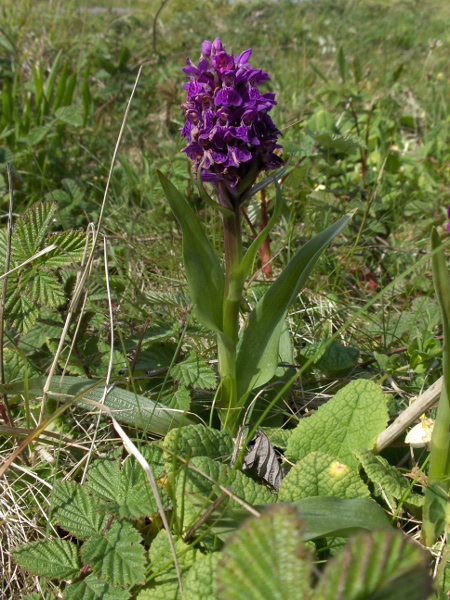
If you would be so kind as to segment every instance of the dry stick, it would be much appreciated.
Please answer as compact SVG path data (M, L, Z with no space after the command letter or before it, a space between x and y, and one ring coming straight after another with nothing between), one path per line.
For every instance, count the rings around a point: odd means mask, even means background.
M10 266L11 251L12 229L13 195L11 169L11 165L7 162L7 168L9 187L9 208L7 228L5 267L5 274L8 273ZM6 276L3 284L0 305L0 357L1 383L5 385L4 352L3 354L4 344L4 324L6 296L8 277ZM9 406L7 394L5 393L0 404L0 412L3 419L7 425L14 426L13 418Z
M399 415L390 426L379 435L375 443L374 452L378 453L388 446L426 411L430 409L438 402L442 390L443 376L434 383L429 389L422 394L407 408L403 411Z
M43 390L43 394L40 418L40 423L44 416L46 402L51 382L56 370L59 358L64 346L67 333L81 296L82 291L87 280L94 260L94 254L103 220L106 205L106 201L110 185L118 151L125 127L130 109L141 74L143 66L141 66L137 74L136 78L125 112L113 154L100 212L96 229L93 240L91 252L84 270L79 272L77 278L77 282L69 308L59 344Z

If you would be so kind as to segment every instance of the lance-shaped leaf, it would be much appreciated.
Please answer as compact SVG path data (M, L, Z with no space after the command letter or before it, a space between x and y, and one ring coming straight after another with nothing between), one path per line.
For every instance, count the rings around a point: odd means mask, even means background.
M215 332L223 331L222 318L222 309L225 277L219 261L196 216L185 199L176 188L161 172L157 171L158 176L171 209L180 224L183 235L183 257L190 293L198 320L204 325Z
M163 436L172 428L193 423L183 412L172 410L144 396L115 387L108 392L104 401L104 405L110 408L117 421L149 432L154 434ZM62 378L56 377L51 382L49 392L77 397L76 403L92 410L93 406L85 400L90 400L101 403L104 393L104 385L95 386L96 381L70 376ZM6 393L10 395L28 393L32 396L42 396L44 386L47 380L44 376L23 381L0 385L0 393Z
M348 224L350 216L345 216L309 241L299 250L260 301L256 305L249 317L248 325L241 338L236 361L236 370L239 374L238 385L238 398L245 397L251 390L268 382L273 376L277 368L278 358L279 342L283 326L283 322L287 312L295 300L318 259L327 246Z
M450 353L449 345L450 341L450 279L443 250L441 249L432 256L433 280L441 309L443 322L443 385L431 441L430 466L428 474L428 484L425 494L422 540L426 545L431 546L442 532L448 519L447 515L450 468ZM431 236L431 244L432 250L436 250L441 244L441 238L434 227Z

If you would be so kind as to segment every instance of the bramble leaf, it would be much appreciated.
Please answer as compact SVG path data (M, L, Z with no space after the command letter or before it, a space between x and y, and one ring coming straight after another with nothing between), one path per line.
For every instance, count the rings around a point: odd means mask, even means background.
M131 594L130 592L119 587L114 587L105 582L98 580L94 575L90 574L84 579L80 581L72 582L66 589L63 596L65 600L128 600Z
M386 426L388 421L387 398L379 386L369 380L359 379L352 382L337 392L335 396L319 408L317 412L307 419L302 419L292 434L289 440L286 454L289 460L297 462L313 451L321 451L338 459L353 469L357 469L359 463L353 454L353 450L360 447L371 449L375 442L376 438Z
M76 545L64 540L41 541L33 542L19 548L13 552L14 558L18 564L35 575L51 578L66 580L71 579L79 573L81 566L78 556L78 549Z
M424 501L424 496L412 490L412 482L405 477L398 469L389 464L387 460L380 456L376 456L368 450L363 448L353 451L370 480L384 492L395 500L404 502L416 506L422 506Z
M81 555L84 563L90 565L94 573L98 578L111 584L124 586L142 583L145 575L145 561L144 549L141 536L133 526L127 521L114 521L104 535L95 534L84 543L81 550Z
M310 551L303 542L304 527L296 508L288 505L271 506L258 518L249 518L243 525L229 540L223 551L221 559L217 567L217 586L219 598L223 600L272 600L276 598L294 600L307 600L313 597L310 586L311 568L311 558Z
M328 562L314 594L315 600L359 600L363 598L369 600L423 600L430 597L432 590L432 581L429 569L429 557L422 549L403 534L394 530L390 531L376 531L351 537L344 549Z
M214 389L217 385L215 373L209 365L195 353L191 353L186 360L175 364L172 369L171 372L172 377L187 387L194 387L202 389Z
M220 600L216 588L216 573L217 565L222 556L221 552L216 552L200 556L189 570L183 581L184 595L184 600Z
M309 454L295 465L285 477L282 482L279 493L279 502L294 502L301 499L316 496L331 496L343 498L359 498L369 497L369 490L357 473L333 457L318 451Z
M197 456L213 458L225 458L229 456L233 453L234 445L231 436L225 431L220 431L200 424L195 425L189 425L183 428L174 429L167 434L164 441L164 448L168 451L166 454L166 460L170 465L173 461L173 454L180 457L188 459Z
M102 532L106 525L108 519L105 514L97 511L98 507L98 501L88 494L87 490L82 486L73 482L63 481L57 481L53 488L53 495L52 499L55 512L54 518L61 527L80 540L84 540L93 534Z

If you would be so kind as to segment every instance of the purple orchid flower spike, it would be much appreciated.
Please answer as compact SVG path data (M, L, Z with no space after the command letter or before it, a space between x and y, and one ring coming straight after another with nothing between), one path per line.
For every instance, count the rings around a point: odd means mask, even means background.
M181 134L189 143L183 150L193 162L195 173L200 167L202 179L217 185L223 183L230 194L241 202L261 171L280 168L285 162L276 154L280 133L268 113L276 103L274 93L261 94L258 87L271 78L260 69L253 69L248 62L252 53L251 48L235 56L227 53L220 39L216 38L212 43L207 40L202 43L202 53L197 67L187 58L187 65L183 70L189 81L184 87L187 92L187 99L183 106L186 117L186 124L181 130Z

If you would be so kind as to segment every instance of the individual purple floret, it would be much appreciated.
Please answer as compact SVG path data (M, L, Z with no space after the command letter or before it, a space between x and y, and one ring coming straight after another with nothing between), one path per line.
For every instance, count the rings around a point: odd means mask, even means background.
M223 182L233 195L241 195L252 185L260 171L279 168L285 162L273 152L280 147L277 143L279 132L268 113L276 103L274 93L261 94L257 87L270 79L267 73L251 67L248 61L252 53L251 48L236 56L227 54L221 41L218 37L214 42L204 41L202 45L202 54L196 67L189 58L183 70L190 81L183 86L187 91L187 101L182 105L185 110L186 122L180 133L188 140L188 144L183 150L194 163L195 173L201 167L202 180L216 184Z

